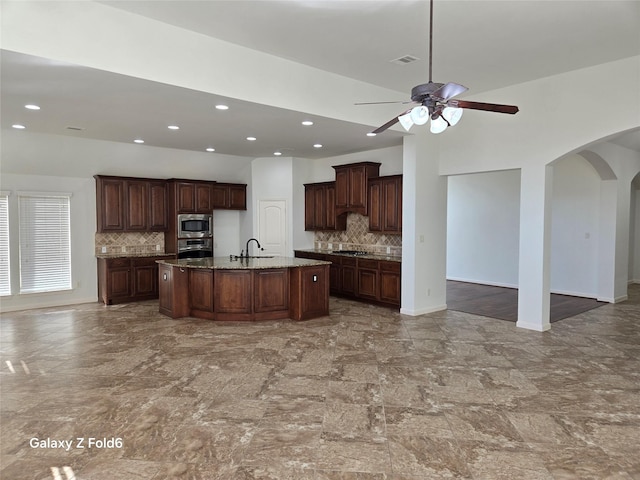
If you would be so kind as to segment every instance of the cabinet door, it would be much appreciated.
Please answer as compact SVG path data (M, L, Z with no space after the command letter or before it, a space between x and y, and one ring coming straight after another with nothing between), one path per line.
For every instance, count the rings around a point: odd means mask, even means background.
M358 268L357 272L358 278L358 285L357 296L360 297L375 300L377 299L377 294L378 272L375 270Z
M335 179L336 187L335 199L336 198L335 204L337 209L349 207L350 188L349 175L349 169L345 168L336 169Z
M401 300L401 263L399 262L379 261L380 269L379 277L380 285L380 301L398 306L400 306Z
M331 259L332 263L330 266L330 276L329 280L330 290L331 293L340 293L342 289L342 269L339 263Z
M106 178L96 177L97 189L97 218L98 220L97 231L102 232L123 231L125 227L125 183L122 179L114 178Z
M144 181L129 180L125 182L126 194L126 201L125 230L130 231L144 231L147 229L148 207L148 183Z
M402 233L402 177L394 177L383 180L381 196L383 198L382 209L382 231L390 233Z
M218 184L214 184L211 188L212 205L214 209L224 209L228 208L230 204L229 193L229 189L227 185Z
M316 188L312 185L305 185L305 230L309 231L314 230L316 225L315 220L315 192Z
M355 295L356 291L356 267L349 265L342 265L341 270L341 292L345 294Z
M215 309L216 313L245 313L250 314L252 310L252 293L251 270L215 270L214 274L216 286L214 294Z
M133 267L133 288L132 297L148 297L153 298L157 297L158 293L157 279L158 273L157 266L152 265L141 266Z
M131 272L129 267L119 267L117 268L109 268L107 275L109 304L110 302L131 298Z
M326 227L326 221L325 198L325 188L319 185L314 188L314 194L315 198L314 203L314 224L316 230L324 230Z
M177 213L194 213L196 208L195 201L195 184L191 182L176 182L176 201Z
M229 209L245 210L247 209L246 200L246 185L242 184L232 184L229 188Z
M192 309L207 312L213 312L213 270L207 269L189 269L189 284L190 304Z
M196 204L195 207L196 213L211 213L213 209L212 196L212 190L210 184L200 183L195 184L195 200Z
M289 309L289 269L275 269L273 270L255 270L254 275L254 292L253 296L254 302L254 312L262 312L281 311Z
M168 227L167 198L167 188L165 182L149 182L149 187L148 222L148 229L151 231L166 231Z
M384 207L382 200L382 190L383 192L382 182L378 179L370 180L368 186L369 190L368 194L369 226L369 230L378 232L382 230L382 211Z
M349 205L352 207L364 209L366 214L367 200L367 179L365 167L354 167L349 170Z

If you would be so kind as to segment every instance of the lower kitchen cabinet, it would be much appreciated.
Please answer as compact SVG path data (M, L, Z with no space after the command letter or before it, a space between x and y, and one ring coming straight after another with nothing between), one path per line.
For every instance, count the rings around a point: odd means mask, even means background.
M401 304L401 262L366 258L359 258L342 255L326 254L315 252L295 251L295 257L331 261L329 278L330 282L329 288L331 294L344 297L351 298L377 304L399 308Z
M99 300L108 305L127 302L154 299L158 298L158 267L156 260L169 258L173 256L155 256L153 257L134 257L98 258L98 292Z

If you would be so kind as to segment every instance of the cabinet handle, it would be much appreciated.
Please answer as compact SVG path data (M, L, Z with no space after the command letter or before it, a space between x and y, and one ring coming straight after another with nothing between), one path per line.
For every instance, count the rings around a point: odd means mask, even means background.
M178 270L182 273L186 272L185 271L185 269L181 268Z

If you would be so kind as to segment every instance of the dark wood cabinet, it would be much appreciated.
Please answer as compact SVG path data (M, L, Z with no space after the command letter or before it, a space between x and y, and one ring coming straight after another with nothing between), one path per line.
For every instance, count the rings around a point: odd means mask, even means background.
M158 266L155 260L172 257L170 256L155 256L151 257L134 257L98 258L98 288L99 300L108 305L112 304L158 298Z
M246 210L246 184L216 183L212 185L212 201L213 209Z
M288 310L289 306L289 269L266 269L264 270L256 270L253 275L254 301L253 312L270 312Z
M368 180L368 208L369 230L373 232L392 234L402 234L402 175L389 176L379 177Z
M187 269L160 263L158 280L159 288L159 311L164 314L173 318L181 318L190 314L189 297L189 273Z
M347 212L353 212L367 215L368 211L368 197L367 193L368 185L368 179L379 176L379 169L381 164L376 162L361 162L359 163L334 166L336 178L336 188L335 197L336 215L341 215Z
M116 177L95 176L96 182L97 230L99 233L116 232L120 232L125 230L125 184L122 178Z
M329 264L313 266L292 268L290 274L290 293L291 297L289 315L294 320L302 320L318 317L329 314Z
M401 305L401 263L388 261L379 261L379 300L382 302L397 305Z
M214 300L219 319L224 319L224 314L228 313L234 316L230 318L243 319L243 317L237 314L246 314L246 320L251 319L250 316L252 308L252 293L251 270L221 270L216 272L215 277L216 288L215 289Z
M320 182L322 183L305 184L305 230L310 231L342 230L346 230L346 215L338 217L336 214L335 204L336 186L335 182Z
M172 180L171 184L173 192L175 209L174 214L187 213L211 213L213 209L212 188L213 182L182 180Z
M102 233L117 232L166 231L168 226L166 192L166 182L162 180L123 177L101 176L95 176L96 182L97 232Z
M191 315L201 318L213 319L214 305L214 281L213 270L209 269L189 269L189 288Z
M399 308L401 304L401 262L368 258L362 258L336 254L326 254L315 252L295 251L295 257L330 261L329 280L329 289L331 294L366 301L372 303Z

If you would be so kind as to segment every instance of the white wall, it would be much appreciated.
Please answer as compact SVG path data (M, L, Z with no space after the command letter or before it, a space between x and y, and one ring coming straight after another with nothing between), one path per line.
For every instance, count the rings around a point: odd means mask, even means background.
M631 250L630 255L629 280L635 283L640 283L640 188L635 188L632 192L632 222L630 230L631 234L630 239ZM640 179L636 179L636 185L640 180Z
M554 163L554 171L552 212L551 267L551 288L553 292L581 296L598 297L598 253L599 231L599 203L601 183L600 177L591 165L579 155L572 155Z
M74 178L58 176L20 175L2 173L0 190L10 192L9 203L10 262L12 295L0 299L0 310L5 311L97 301L97 264L94 254L94 235L96 222L95 205L95 183L93 179ZM71 219L71 241L72 291L45 293L19 294L19 239L17 195L20 191L55 192L71 193L70 207Z
M516 170L449 176L448 193L447 257L447 279L503 286L518 287L518 279L520 184L520 172ZM551 290L556 293L593 297L598 297L598 251L600 178L591 165L578 155L572 155L554 163L553 182L551 251Z
M447 256L447 279L514 287L518 285L519 224L520 196L520 170L515 170L455 176L448 177Z

